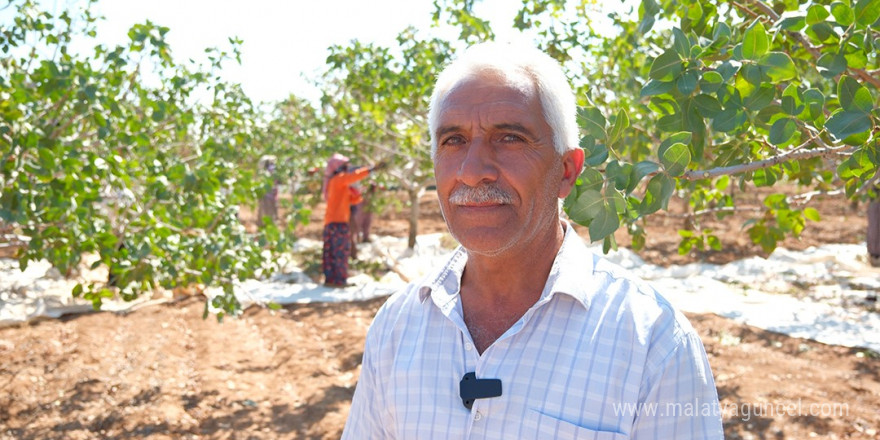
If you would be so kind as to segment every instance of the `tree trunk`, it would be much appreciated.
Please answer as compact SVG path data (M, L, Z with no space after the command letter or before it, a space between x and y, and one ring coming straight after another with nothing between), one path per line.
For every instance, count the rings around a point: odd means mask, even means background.
M418 232L419 206L419 200L422 193L422 188L418 187L412 187L408 191L410 202L409 230L408 245L408 249L413 249L416 243L416 239Z
M868 204L867 213L868 220L867 233L867 248L871 265L875 267L880 267L880 200L874 200Z

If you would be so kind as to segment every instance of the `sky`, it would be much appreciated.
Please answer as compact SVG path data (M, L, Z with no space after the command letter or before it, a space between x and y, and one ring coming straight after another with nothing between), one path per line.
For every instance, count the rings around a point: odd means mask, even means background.
M451 41L457 40L458 31L450 26L439 29L432 26L433 0L251 0L247 2L226 0L98 0L92 11L106 18L98 23L97 40L89 40L77 47L87 55L98 42L110 46L126 42L129 27L147 20L170 29L166 37L176 61L185 62L190 59L205 63L204 49L211 47L228 49L230 36L243 40L241 65L227 62L222 73L225 80L241 84L246 94L256 102L280 101L292 94L315 103L319 102L320 92L313 84L324 70L329 47L335 44L347 45L354 39L387 47L396 47L396 36L408 26L415 26L422 38L435 36ZM514 15L522 4L522 0L475 0L475 14L490 21L497 40L506 41L530 39L511 27ZM44 10L57 14L66 9L80 9L87 0L38 0ZM620 10L622 1L600 0L596 3L603 8ZM0 23L9 24L15 8L8 7L0 11ZM601 25L604 14L593 16L594 25Z
M243 39L241 65L228 64L223 73L224 79L242 84L244 91L255 101L277 101L293 94L316 103L321 95L311 82L323 71L329 47L335 44L346 45L354 39L386 46L396 46L396 35L410 25L415 26L425 36L437 36L453 40L457 34L452 29L432 30L433 0L251 0L247 2L226 0L99 0L92 10L105 17L97 27L97 42L108 44L120 44L127 40L127 31L132 25L150 20L155 24L171 28L166 37L176 61L191 59L205 61L204 49L210 47L229 48L228 37ZM477 0L476 14L491 20L498 36L507 39L519 39L509 25L521 0ZM68 6L85 4L83 0L41 0L44 9L59 13ZM0 12L0 22L8 22L12 14L11 8ZM97 43L92 41L82 48L87 52Z
M291 93L315 102L320 96L309 80L319 75L328 53L327 48L334 44L347 44L353 39L391 45L398 32L410 25L429 28L432 9L431 0L252 0L247 2L226 0L99 0L98 9L107 19L98 30L98 35L124 36L131 25L148 19L157 24L171 28L167 37L176 56L201 59L206 47L228 47L227 39L232 36L242 39L242 64L237 66L230 63L224 71L226 80L241 83L246 93L256 101L281 100Z

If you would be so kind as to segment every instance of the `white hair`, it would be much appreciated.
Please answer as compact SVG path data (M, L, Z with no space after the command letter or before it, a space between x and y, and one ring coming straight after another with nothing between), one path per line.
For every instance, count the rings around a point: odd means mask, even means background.
M538 94L545 119L552 131L554 148L560 154L579 147L579 135L576 117L577 107L573 91L558 62L540 50L531 46L504 43L488 42L471 46L441 72L437 79L430 103L428 121L431 139L431 157L433 158L437 149L436 133L438 121L445 99L460 84L467 80L489 74L498 76L500 80L518 88L534 87Z

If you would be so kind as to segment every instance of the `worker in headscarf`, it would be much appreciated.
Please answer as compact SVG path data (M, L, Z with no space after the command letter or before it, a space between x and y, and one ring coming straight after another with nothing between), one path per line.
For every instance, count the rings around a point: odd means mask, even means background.
M325 169L323 192L326 207L324 220L322 266L325 278L325 285L331 287L343 287L347 285L348 269L348 261L351 251L350 217L351 213L352 193L350 189L351 185L367 177L372 172L385 166L382 162L372 167L365 166L356 168L350 167L349 158L337 153L330 158Z

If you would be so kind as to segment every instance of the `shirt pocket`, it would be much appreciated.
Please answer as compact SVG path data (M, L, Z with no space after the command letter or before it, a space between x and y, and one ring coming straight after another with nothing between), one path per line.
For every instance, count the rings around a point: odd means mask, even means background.
M529 410L523 424L523 439L544 439L567 440L625 440L630 437L616 432L608 431L599 431L578 426L572 423L543 414L535 410Z

